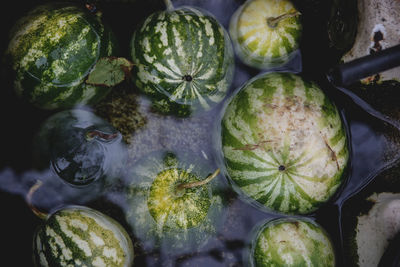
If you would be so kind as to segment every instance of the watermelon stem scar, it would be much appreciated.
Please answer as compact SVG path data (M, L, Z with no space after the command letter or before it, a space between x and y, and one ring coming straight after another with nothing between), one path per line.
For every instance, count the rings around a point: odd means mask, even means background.
M220 172L220 171L219 167L215 172L208 176L206 179L199 181L188 183L181 184L176 187L177 191L184 190L182 189L187 189L201 186L206 184L213 180L216 176L217 177Z
M187 82L191 82L193 78L192 77L191 75L186 75L182 77L182 81L183 80Z
M43 184L43 182L39 180L37 180L35 184L30 188L27 195L26 196L26 201L34 214L41 219L45 220L48 216L48 214L39 210L39 209L34 206L32 202L32 198L34 194Z
M267 23L270 28L276 28L279 22L288 18L289 18L301 15L301 13L297 11L293 11L295 12L291 12L285 13L279 16L275 17L271 17L267 18Z

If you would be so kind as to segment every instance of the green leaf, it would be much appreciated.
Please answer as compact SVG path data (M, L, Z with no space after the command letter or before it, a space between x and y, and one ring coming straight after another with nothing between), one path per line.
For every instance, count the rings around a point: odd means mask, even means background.
M91 73L90 73L86 82L88 84L98 86L112 87L122 82L126 79L130 77L130 75L133 65L130 61L124 58L114 57L105 57L99 59Z

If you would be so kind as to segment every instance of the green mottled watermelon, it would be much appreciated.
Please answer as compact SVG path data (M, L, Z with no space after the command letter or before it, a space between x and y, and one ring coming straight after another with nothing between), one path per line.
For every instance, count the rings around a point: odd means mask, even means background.
M248 65L258 68L265 68L272 67L283 64L289 61L295 54L294 52L298 49L302 30L302 25L300 19L299 14L293 4L288 0L250 0L240 7L231 18L230 27L229 31L234 44L235 50L241 60ZM281 20L274 22L273 19Z
M307 81L296 75L288 73L269 73L257 77L247 83L231 100L227 106L221 122L221 144L226 171L234 188L245 195L251 202L270 211L305 214L316 210L320 205L328 200L337 190L344 178L343 174L349 158L348 143L345 129L340 116L336 107L317 85Z
M61 209L52 214L38 229L34 236L33 247L34 259L35 265L43 267L92 266L128 267L132 266L133 262L134 253L131 239L127 233L117 221L95 210L86 207L78 206L72 206L70 207Z
M224 29L214 17L202 11L189 7L182 7L176 10L155 12L147 18L134 34L131 41L131 55L135 65L133 77L136 85L142 92L152 97L158 110L165 113L172 113L181 115L189 110L208 109L223 100L232 80L234 65L233 51L230 39Z
M6 53L15 77L14 83L17 94L38 107L46 109L69 108L79 104L91 104L96 102L108 93L110 89L106 87L89 85L84 82L99 58L109 56L114 53L116 45L112 33L102 22L100 18L77 6L69 4L58 4L52 3L38 7L20 19L12 30L11 39Z
M263 224L258 230L255 237L252 242L249 262L251 266L261 267L272 266L304 266L335 267L335 254L334 249L329 237L321 226L310 220L306 219L285 218L283 219L276 219Z
M126 216L128 222L145 248L152 248L159 247L171 254L181 253L200 248L213 235L224 217L222 211L223 203L220 195L218 178L208 183L190 188L178 188L182 185L202 181L215 170L201 163L191 155L189 161L183 161L189 157L180 154L179 159L175 154L165 151L159 151L151 154L135 164L131 173L132 180L127 197L128 201Z

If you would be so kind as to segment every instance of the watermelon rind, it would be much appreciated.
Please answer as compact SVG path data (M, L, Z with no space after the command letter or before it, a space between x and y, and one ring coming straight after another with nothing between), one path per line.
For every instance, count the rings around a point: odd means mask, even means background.
M285 218L280 218L264 221L254 227L250 236L250 242L249 247L244 254L246 266L256 267L269 266L315 266L334 267L336 262L334 246L328 234L321 226L311 219L304 217L287 217Z
M35 233L33 243L33 257L35 266L40 267L94 266L129 267L133 265L134 252L132 242L128 234L122 226L114 219L96 210L82 206L68 206L60 209L51 214L43 224L39 227Z
M268 24L267 19L273 17L277 17L283 14L297 11L291 1L287 0L282 0L278 1L272 0L249 0L237 9L230 19L229 31L236 53L242 62L252 67L259 69L268 69L282 66L291 61L298 53L300 40L302 33L302 26L300 16L293 17L280 21L275 28L271 28Z
M97 16L80 6L69 3L61 3L55 2L38 6L20 18L16 23L11 31L9 44L6 53L7 62L14 81L14 88L17 95L26 101L41 109L64 109L71 108L77 105L90 105L96 103L110 91L110 87L89 85L85 82L99 58L110 56L116 53L117 43L111 29Z
M161 150L149 154L141 160L135 163L130 172L131 182L126 196L127 200L126 219L128 223L132 228L141 245L147 250L158 248L164 253L176 255L190 251L198 251L214 236L224 219L224 201L221 195L221 175L217 176L214 180L207 184L199 187L177 191L176 187L180 184L202 180L215 171L207 164L202 163L201 159L195 156L186 154L186 152L173 152Z
M216 152L220 166L235 191L246 200L261 209L270 212L293 214L307 214L315 211L333 197L345 180L349 156L348 139L344 119L335 105L317 84L304 79L294 73L264 73L249 81L232 96L221 113L221 120L216 132Z
M225 98L233 77L234 65L233 48L228 34L221 24L209 12L193 7L183 6L176 9L156 12L150 15L138 28L134 33L131 40L131 56L135 67L133 71L133 81L140 91L158 103L156 107L163 113L170 114L189 114L211 109ZM179 111L179 105L183 106L183 111ZM191 108L191 113L187 112L187 108Z

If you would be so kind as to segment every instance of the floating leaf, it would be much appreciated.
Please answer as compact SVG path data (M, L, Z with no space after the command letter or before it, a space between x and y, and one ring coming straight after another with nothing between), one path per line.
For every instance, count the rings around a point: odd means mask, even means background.
M122 82L129 77L133 66L131 62L124 58L114 57L106 57L98 60L92 72L90 73L86 82L88 84L99 86L112 87Z

